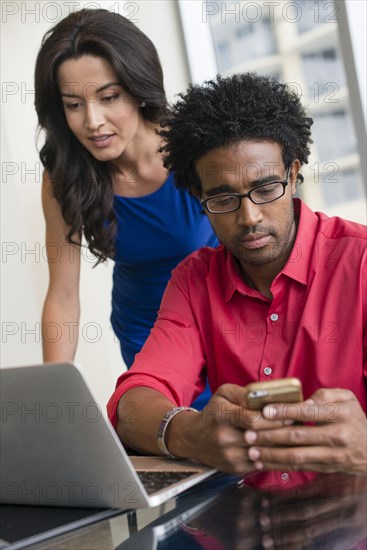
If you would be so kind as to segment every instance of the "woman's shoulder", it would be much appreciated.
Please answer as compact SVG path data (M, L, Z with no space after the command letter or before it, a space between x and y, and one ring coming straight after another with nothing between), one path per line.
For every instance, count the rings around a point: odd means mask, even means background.
M44 207L50 204L51 201L55 201L55 198L53 192L53 188L49 173L47 170L44 170L42 177L42 202Z
M51 187L51 181L49 173L46 168L43 172L42 177L42 187L48 189Z

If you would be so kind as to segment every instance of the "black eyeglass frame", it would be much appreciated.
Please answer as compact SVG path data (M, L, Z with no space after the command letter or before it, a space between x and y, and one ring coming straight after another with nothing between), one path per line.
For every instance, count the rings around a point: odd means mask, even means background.
M209 213L214 214L224 214L235 211L239 209L241 205L242 199L247 198L254 204L258 205L271 203L281 198L285 194L285 190L288 184L288 180L290 175L291 165L287 168L286 177L284 180L276 180L266 183L260 185L252 189L248 192L242 194L236 193L225 193L213 196L206 199L200 200L201 206L205 208ZM266 186L270 185L274 185L276 183L280 183L283 187L283 193L277 198L261 202L256 202L251 196L252 193ZM240 199L237 207L232 209L221 212L215 211L210 210L207 205L207 202L213 199L226 196L237 197ZM206 213L203 210L202 213Z

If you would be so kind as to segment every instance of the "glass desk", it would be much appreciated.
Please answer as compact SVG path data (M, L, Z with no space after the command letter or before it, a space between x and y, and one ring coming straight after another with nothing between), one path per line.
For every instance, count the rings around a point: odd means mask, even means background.
M113 511L104 511L97 522L27 547L31 550L135 550L156 549L193 550L197 549L214 550L265 550L270 549L303 550L367 550L367 477L330 474L326 475L310 475L311 479L301 484L293 483L269 483L264 475L248 475L244 480L224 478L209 480L158 507L127 512ZM26 507L11 507L18 510L16 521L21 527L27 516ZM51 528L53 513L54 518L63 512L48 509L49 517L47 524ZM13 545L1 546L0 548L17 548ZM115 515L103 519L109 512Z

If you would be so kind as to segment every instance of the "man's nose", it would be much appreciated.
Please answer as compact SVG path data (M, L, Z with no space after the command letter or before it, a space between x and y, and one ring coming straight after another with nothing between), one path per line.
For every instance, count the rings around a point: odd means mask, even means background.
M245 197L246 198L242 198L240 207L238 210L238 223L243 226L250 227L254 226L258 224L262 221L262 216L261 205L254 204L249 198Z

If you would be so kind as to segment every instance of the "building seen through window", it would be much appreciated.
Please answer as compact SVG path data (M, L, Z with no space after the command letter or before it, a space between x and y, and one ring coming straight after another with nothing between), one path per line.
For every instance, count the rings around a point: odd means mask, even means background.
M212 72L228 76L232 74L252 71L262 75L272 76L290 84L299 95L314 120L313 131L314 142L309 163L302 168L305 181L298 193L316 210L321 210L365 222L366 201L363 174L361 167L361 149L357 137L350 95L350 90L343 59L340 28L341 23L340 2L335 3L329 0L297 0L290 2L272 2L261 0L256 1L192 2L182 0L187 14L191 8L191 21L199 11L197 4L201 4L202 29L189 36L185 33L186 42L197 41L196 55L205 48L200 47L200 33L208 35L213 55Z

